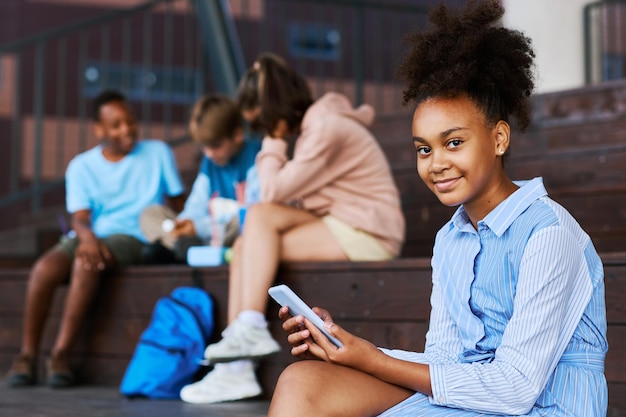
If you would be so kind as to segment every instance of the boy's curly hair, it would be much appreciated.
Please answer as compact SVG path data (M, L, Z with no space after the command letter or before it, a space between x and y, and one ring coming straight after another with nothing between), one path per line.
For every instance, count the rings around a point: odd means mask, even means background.
M123 93L116 90L108 89L101 92L93 99L92 104L92 117L95 122L100 122L100 111L103 106L109 103L114 102L121 102L126 103L127 100Z
M484 113L489 123L495 123L499 120L509 121L509 117L515 118L520 129L525 129L531 120L528 99L534 88L533 64L535 56L530 39L518 31L501 27L497 25L505 10L498 0L470 0L461 11L451 11L442 3L430 13L429 20L435 27L429 32L409 34L405 40L410 48L398 71L398 75L408 82L403 96L405 104L413 100L419 103L430 97L441 96L446 97L469 96Z

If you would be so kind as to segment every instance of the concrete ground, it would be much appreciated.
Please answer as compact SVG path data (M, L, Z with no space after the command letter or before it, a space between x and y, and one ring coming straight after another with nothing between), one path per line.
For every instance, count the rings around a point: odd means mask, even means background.
M64 390L54 390L44 386L15 389L8 388L3 380L0 383L0 417L227 417L262 417L267 415L269 401L260 399L218 404L204 405L187 404L179 400L164 400L128 399L120 395L116 387L83 386Z

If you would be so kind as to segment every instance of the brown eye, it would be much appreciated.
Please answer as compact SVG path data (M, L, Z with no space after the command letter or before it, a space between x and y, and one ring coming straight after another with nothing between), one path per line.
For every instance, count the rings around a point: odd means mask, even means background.
M419 156L424 156L428 155L431 151L431 149L427 147L423 146L418 146L420 147L417 147L416 151Z
M460 139L453 139L448 142L448 147L451 148L455 148L461 145L464 142Z

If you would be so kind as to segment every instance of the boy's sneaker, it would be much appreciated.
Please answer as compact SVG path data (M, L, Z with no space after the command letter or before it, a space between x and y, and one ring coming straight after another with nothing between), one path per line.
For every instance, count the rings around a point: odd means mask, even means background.
M259 328L236 320L222 333L223 339L216 343L209 345L205 350L205 358L211 363L228 362L241 359L259 359L280 351L280 346L272 337L267 328Z
M66 388L74 385L75 381L74 376L70 368L68 359L66 355L62 353L54 354L47 359L47 386L54 388Z
M36 381L35 376L35 358L32 356L24 354L20 354L14 358L11 369L9 371L7 377L7 385L11 387L21 387L34 385Z
M239 400L258 396L263 392L256 378L254 371L254 367L252 363L248 363L244 368L237 372L232 371L227 364L219 364L201 380L195 383L186 386L181 389L180 396L182 400L188 403L199 404L206 404L229 401Z

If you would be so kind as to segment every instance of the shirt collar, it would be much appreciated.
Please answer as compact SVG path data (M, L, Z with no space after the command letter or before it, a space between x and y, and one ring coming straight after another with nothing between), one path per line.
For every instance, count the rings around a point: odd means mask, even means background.
M496 207L482 220L478 223L483 223L492 230L495 235L500 236L506 231L518 216L530 206L533 202L542 197L548 195L544 186L542 177L537 177L530 180L520 181L514 181L520 188L513 193ZM451 218L450 228L457 228L461 231L469 227L473 230L472 224L463 207L464 206L460 206Z

